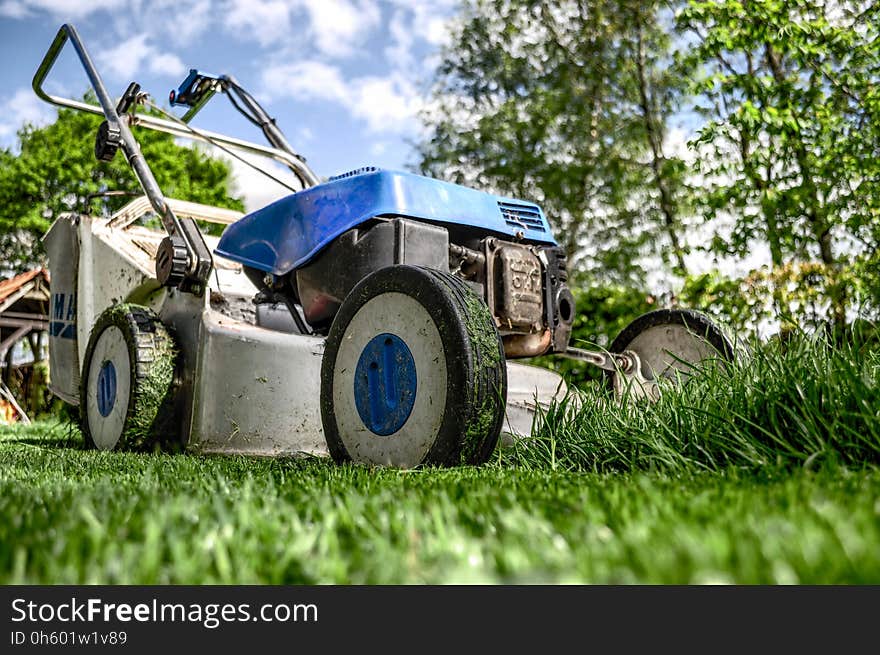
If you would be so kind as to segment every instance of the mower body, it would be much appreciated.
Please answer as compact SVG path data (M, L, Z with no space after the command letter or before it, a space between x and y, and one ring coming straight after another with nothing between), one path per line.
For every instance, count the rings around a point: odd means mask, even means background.
M453 273L463 278L491 310L503 340L507 357L523 357L566 351L574 313L574 301L567 285L565 258L540 207L530 202L502 197L418 175L367 167L334 177L327 182L285 197L227 227L214 253L241 264L269 300L281 295L292 305L299 305L306 323L317 332L327 331L340 305L352 288L369 274L389 265L410 264Z
M81 380L90 333L101 313L122 303L150 307L174 333L178 354L178 385L175 392L179 445L194 452L262 455L327 454L319 405L320 372L325 340L323 335L297 333L283 302L254 304L257 291L240 263L217 255L208 290L202 297L161 286L155 276L155 254L165 234L140 224L153 213L145 198L139 198L108 218L69 213L58 218L44 238L51 271L52 310L49 339L51 391L71 405L81 406ZM547 370L508 361L507 406L502 438L506 443L531 433L535 411L566 390L560 377ZM205 221L235 225L246 219L236 212L168 199L178 214ZM210 247L218 248L217 237L204 236Z
M346 231L362 227L378 217L399 217L432 224L452 230L468 228L514 241L549 246L556 246L550 227L539 206L519 200L503 198L462 186L408 173L366 167L331 178L327 182L283 198L242 218L225 230L216 251L221 256L278 276L306 266L325 248Z

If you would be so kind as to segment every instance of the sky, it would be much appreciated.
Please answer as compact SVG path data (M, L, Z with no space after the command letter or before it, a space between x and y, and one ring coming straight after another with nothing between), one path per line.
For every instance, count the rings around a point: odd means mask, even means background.
M425 101L441 47L449 36L449 21L457 5L457 0L0 0L0 101L0 147L15 147L17 128L26 121L39 125L54 121L55 108L39 100L31 89L31 79L60 26L67 21L76 26L112 97L120 96L130 81L138 81L159 105L167 106L168 91L178 87L191 68L234 76L267 110L295 148L319 176L326 177L367 165L401 169L414 162L414 144L421 132L417 114ZM223 96L216 96L193 121L192 126L264 144L262 133L237 113ZM89 88L88 80L68 43L45 85L50 93L78 98ZM289 192L240 163L232 162L238 189L250 211Z

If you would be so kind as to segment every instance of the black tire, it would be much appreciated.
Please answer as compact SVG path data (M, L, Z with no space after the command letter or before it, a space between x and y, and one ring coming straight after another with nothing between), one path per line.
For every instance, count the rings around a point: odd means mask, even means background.
M703 313L688 309L660 309L641 315L626 326L614 340L609 348L609 352L618 353L633 349L643 361L651 358L652 353L641 352L637 344L638 338L653 328L662 328L668 326L680 326L711 346L712 356L722 362L734 361L735 353L734 347L721 328ZM613 386L614 373L605 372L608 385Z
M321 410L323 427L329 450L336 462L354 462L409 468L422 465L483 464L495 449L503 422L507 380L503 345L488 307L472 292L465 282L447 273L420 267L400 265L377 270L359 283L345 299L335 317L326 342L321 371ZM372 356L370 350L380 337L385 339L384 363L390 369L382 374L395 395L389 402L389 388L385 385L380 417L393 419L380 430L371 421L375 398L379 387L356 386L368 375L364 363ZM395 360L387 358L392 337L395 341ZM404 416L396 409L410 402L410 411ZM368 365L376 369L375 360Z
M105 450L142 450L152 448L178 435L174 400L176 347L166 328L152 310L136 305L124 304L111 307L101 314L92 329L84 360L80 386L80 413L83 433L87 447Z

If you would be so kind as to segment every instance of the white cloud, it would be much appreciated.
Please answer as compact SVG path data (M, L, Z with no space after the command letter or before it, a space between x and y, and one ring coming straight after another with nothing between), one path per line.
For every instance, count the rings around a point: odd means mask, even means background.
M213 14L211 0L196 0L187 5L177 0L169 0L173 12L176 8L180 13L181 20L175 21L174 36L182 42L188 41L200 35L210 27ZM154 8L159 9L158 4L152 4Z
M140 68L142 61L147 57L149 50L147 43L148 35L140 34L108 50L100 52L97 56L98 61L102 68L115 76L128 79L133 77Z
M29 14L28 8L23 3L12 0L7 0L7 1L0 3L0 16L18 19L27 17Z
M395 7L387 28L389 45L385 49L385 56L390 65L397 70L407 70L412 75L432 73L439 62L437 48L449 43L456 0L438 0L426 2L422 0L393 0ZM417 62L414 50L424 43L433 48L435 52L422 53Z
M415 41L411 27L411 22L407 21L406 12L402 10L396 10L392 16L388 28L390 39L390 45L385 48L385 56L389 63L396 68L403 69L409 68L414 62L412 50Z
M129 0L127 7L131 20L123 23L116 29L118 35L127 34L137 31L141 31L158 36L162 35L172 38L174 43L184 44L191 41L211 28L215 19L223 14L217 11L216 3L211 0Z
M353 54L366 37L380 23L381 13L378 4L372 0L359 0L355 2L347 0L301 0L300 4L309 16L310 22L310 32L316 46L321 53L333 57L345 57Z
M92 13L102 10L114 10L125 6L127 0L5 0L0 6L0 15L15 18L24 18L44 11L52 14L56 17L74 19L80 19Z
M161 37L169 36L179 43L190 41L209 29L218 14L216 2L212 0L0 0L0 17L20 19L46 14L51 15L53 20L75 23L89 33L92 14L102 12L100 28L101 35L126 40L131 33L144 32ZM167 63L160 70L168 69Z
M339 68L319 61L311 60L307 60L289 64L270 67L265 70L262 77L263 84L268 94L275 96L289 96L295 98L328 100L342 102L346 96L348 91Z
M373 132L408 132L415 128L415 116L424 103L413 84L402 73L392 73L388 76L364 76L346 80L339 68L319 61L312 60L267 68L263 76L263 84L270 94L276 96L288 96L303 100L319 100L334 103L344 108L354 116L366 122L368 129Z
M375 132L391 131L396 132L408 132L416 128L416 115L423 104L422 99L410 81L398 74L394 74L389 77L366 77L352 80L353 97L348 103L352 114L366 121L368 128Z
M242 40L252 40L264 47L273 46L280 49L301 52L304 45L299 26L305 21L305 32L312 45L320 54L335 58L347 57L354 54L370 33L381 22L381 12L377 0L228 0L222 10L225 16L224 24L228 31Z
M171 53L162 53L158 54L152 54L149 63L149 70L153 73L160 75L175 76L179 76L185 73L187 69L179 57Z
M437 7L431 2L414 6L413 32L433 46L447 45L451 34L450 25L450 19L449 15L438 14ZM446 10L450 9L455 3L439 3L445 5Z
M19 88L8 100L0 102L0 143L7 140L25 123L30 123L36 126L41 126L54 121L55 113L51 106L39 99L30 88Z
M157 47L149 43L149 34L142 33L132 37L113 48L98 53L97 58L103 70L107 70L110 74L122 79L131 80L144 68L157 75L179 76L186 72L186 68L181 60L174 53L160 52Z
M292 3L282 0L232 0L220 10L225 14L224 23L227 29L242 40L256 40L260 45L265 47L291 37L290 11Z
M410 29L412 34L434 46L444 45L448 42L450 34L450 19L456 14L456 10L460 4L460 0L391 0L391 4L399 10L403 10L411 16Z
M415 116L426 100L420 84L431 66L431 49L448 40L448 20L460 0L0 0L0 14L4 20L39 15L79 22L102 74L114 85L151 73L168 77L185 75L187 68L174 51L174 43L191 43L200 35L229 43L226 47L242 49L255 66L264 70L259 96L266 98L292 97L340 107L372 134L414 135L420 125ZM14 134L18 120L9 112L0 116L0 128ZM297 134L300 143L320 139L320 135Z

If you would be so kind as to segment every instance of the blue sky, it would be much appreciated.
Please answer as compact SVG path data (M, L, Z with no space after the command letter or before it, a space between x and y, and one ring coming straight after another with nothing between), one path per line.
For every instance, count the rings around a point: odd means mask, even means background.
M15 147L15 130L25 121L41 124L54 120L54 108L38 100L31 90L31 78L60 25L70 21L78 28L112 96L120 95L130 81L137 80L158 104L166 104L169 90L177 87L191 68L232 75L264 105L291 142L320 176L329 176L368 164L400 169L413 160L412 142L418 139L420 127L417 115L425 100L439 50L448 37L448 19L455 13L455 0L0 0L0 95L0 147ZM235 112L224 97L216 97L193 122L194 126L263 143L263 135ZM67 46L46 84L51 93L78 98L89 86L72 50ZM252 209L285 192L241 165L235 165L238 187Z

